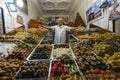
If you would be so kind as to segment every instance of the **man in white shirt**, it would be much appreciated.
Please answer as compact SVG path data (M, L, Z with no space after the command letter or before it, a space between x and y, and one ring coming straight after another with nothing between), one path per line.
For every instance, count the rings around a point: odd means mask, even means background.
M76 28L69 27L65 25L63 25L63 19L61 18L59 18L57 19L58 25L52 26L53 27L41 26L45 28L54 30L55 32L54 44L65 44L66 42L66 32L72 30L70 29L74 29Z
M71 28L67 26L63 25L55 25L57 26L53 26L52 28L55 32L55 36L54 43L57 44L64 44L66 41L66 31L70 31Z

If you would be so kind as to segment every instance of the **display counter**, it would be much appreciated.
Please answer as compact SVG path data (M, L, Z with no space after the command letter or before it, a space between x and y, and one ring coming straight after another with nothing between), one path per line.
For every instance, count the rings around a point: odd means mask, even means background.
M69 39L67 44L60 44L58 45L48 42L52 39L50 34L49 36L46 30L41 30L41 32L35 28L30 28L27 33L25 30L25 34L29 34L27 36L22 39L19 39L22 37L16 38L20 41L16 42L12 41L10 42L15 43L16 46L11 50L12 52L6 57L1 58L0 65L1 63L0 70L0 74L6 74L1 76L0 77L1 80L94 80L92 79L101 80L108 80L112 79L115 80L119 80L120 78L119 71L120 73L120 59L119 61L120 57L119 58L120 52L120 45L119 47L120 41L120 37L114 33L110 32L106 30L102 30L101 28L90 28L90 30L79 30L79 29L74 31L73 34L68 35ZM6 40L5 36L4 36L2 41L0 42L2 43L7 42L8 38ZM18 31L19 32L11 36L23 34ZM7 70L3 68L7 66ZM12 40L16 37L11 37ZM99 31L103 31L104 33L99 32ZM10 73L11 71L11 75L7 75ZM47 39L44 37L48 37L48 38ZM13 69L13 71L10 70ZM7 36L9 35L8 33Z

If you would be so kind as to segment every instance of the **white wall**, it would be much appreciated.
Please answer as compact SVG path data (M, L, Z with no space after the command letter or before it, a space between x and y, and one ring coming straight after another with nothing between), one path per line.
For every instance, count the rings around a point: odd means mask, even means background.
M94 5L94 3L98 0L77 0L77 2L76 6L75 6L72 14L70 14L70 16L69 20L70 20L74 21L76 16L76 14L78 11L85 22L86 23L87 23L86 18L86 12L90 7ZM112 22L111 20L110 23L108 19L109 13L108 9L107 8L104 12L103 18L101 18L101 19L94 22L92 23L94 24L101 27L112 31L113 30L112 27L113 29ZM120 0L117 0L119 1L120 1Z
M34 0L28 0L28 15L30 19L36 19L38 17L36 16L41 16L41 13L40 13L38 8L37 7L34 2Z
M3 0L1 0L0 5L0 7L4 9L4 16L5 24L5 28L9 29L10 31L12 27L11 27L13 24L11 16L7 9L6 4L5 6L5 1ZM8 33L8 30L7 31Z
M70 15L70 20L74 21L76 16L76 14L78 11L85 22L86 20L85 15L86 17L85 13L88 8L92 6L90 5L93 5L93 1L91 0L90 1L86 0L76 0L76 1L75 5L77 5L73 7L73 11L71 8L72 12Z
M73 0L73 4L72 2L69 14L69 22L74 22L74 21L76 17L76 13L79 11L78 8L80 1L78 0L74 1ZM80 8L79 7L79 9L80 9Z
M40 16L40 13L37 11L39 11L36 7L34 3L32 1L28 0L28 6L29 4L28 8L28 12L29 14L28 15L24 13L24 12L19 9L17 9L17 12L12 13L14 12L9 12L5 4L5 2L13 2L13 0L0 0L0 8L1 6L4 10L4 14L5 22L6 33L10 32L10 31L14 30L14 29L19 27L22 26L22 25L16 22L17 18L17 14L18 15L22 16L25 27L26 28L28 28L28 23L30 18L36 19L37 16Z
M5 2L13 2L13 0L8 0L10 1L6 0L4 0L2 1L0 6L3 8L4 12L5 23L6 33L10 32L10 31L14 30L14 29L19 27L22 26L22 25L16 22L17 18L17 14L18 15L22 16L25 27L27 28L28 26L29 17L23 12L21 10L17 9L17 12L12 13L14 12L9 12L6 6Z

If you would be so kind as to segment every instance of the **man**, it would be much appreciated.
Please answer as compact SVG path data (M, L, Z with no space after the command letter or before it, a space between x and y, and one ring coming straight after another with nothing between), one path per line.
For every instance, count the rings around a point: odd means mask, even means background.
M53 27L41 26L47 29L50 29L55 31L55 33L54 44L65 44L66 42L66 32L71 30L76 28L69 27L65 25L63 25L63 19L62 18L58 18L57 21L58 25L52 26Z

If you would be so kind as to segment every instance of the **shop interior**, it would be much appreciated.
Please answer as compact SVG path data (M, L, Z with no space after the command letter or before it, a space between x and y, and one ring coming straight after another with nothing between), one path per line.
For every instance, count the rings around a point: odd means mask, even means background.
M0 80L120 80L120 0L0 0Z

